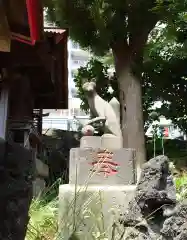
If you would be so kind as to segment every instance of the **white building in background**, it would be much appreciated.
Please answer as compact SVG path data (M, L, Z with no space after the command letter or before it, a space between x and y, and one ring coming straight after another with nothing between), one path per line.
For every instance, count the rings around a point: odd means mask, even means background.
M68 73L69 89L69 93L70 97L76 97L74 96L75 90L75 84L73 80L75 74L80 67L85 67L91 57L91 55L89 52L82 49L81 48L78 43L77 43L70 40L68 42Z
M43 129L56 128L56 129L69 130L76 131L78 127L78 122L84 123L89 119L89 115L86 115L84 111L82 111L80 107L81 103L81 101L76 95L76 90L74 80L74 75L80 67L84 67L87 63L91 57L91 54L87 51L84 50L80 48L79 44L70 40L68 42L68 76L69 92L68 109L56 110L46 109L42 112L47 113L49 113L49 116L43 118Z
M89 118L89 114L88 116L84 111L82 111L80 107L81 103L81 100L78 98L71 97L70 99L69 97L69 108L64 110L55 110L47 109L43 110L43 113L49 113L49 116L45 117L43 117L43 129L48 129L52 128L64 130L77 131L79 127L79 124L83 124L86 123Z
M153 138L154 125L157 125L158 127L162 127L164 131L164 138L169 139L184 138L185 138L185 137L181 130L177 127L175 127L171 120L167 119L163 116L160 116L159 121L155 121L151 124L146 133L147 136L151 138L152 136Z

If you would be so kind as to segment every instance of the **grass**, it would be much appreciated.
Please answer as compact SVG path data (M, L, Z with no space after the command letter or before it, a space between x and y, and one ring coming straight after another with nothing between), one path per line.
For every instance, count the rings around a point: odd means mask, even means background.
M176 196L178 201L183 201L181 200L187 199L187 172L185 168L179 168L171 162L170 165L170 169L171 169L175 184L176 188Z
M58 197L57 199L59 186L61 182L60 180L57 180L53 185L41 193L37 198L33 198L30 208L30 213L29 211L30 218L26 238L25 240L52 240L56 239L56 235L58 231Z
M58 229L58 199L56 198L48 202L40 199L33 199L30 209L30 220L27 233L26 240L59 240L57 239L66 240L107 240L105 229L101 203L100 194L86 194L86 190L81 189L83 193L79 195L80 188L78 189L75 197L69 204L69 206L65 206L63 214L61 217L62 221L60 224L60 232ZM85 221L87 226L85 229ZM82 203L81 207L80 206L81 202Z
M176 177L175 181L177 193L177 199L181 201L182 200L186 199L187 197L187 174L186 172L184 173L181 174L183 175Z
M57 213L58 209L57 204L57 199L52 200L48 203L43 203L42 200L38 199L33 199L30 209L30 220L27 233L26 240L51 240L56 238L56 234L58 230L57 217Z

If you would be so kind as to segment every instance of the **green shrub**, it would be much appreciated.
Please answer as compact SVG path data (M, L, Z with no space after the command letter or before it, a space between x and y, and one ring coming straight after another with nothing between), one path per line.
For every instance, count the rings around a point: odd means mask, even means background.
M155 142L155 155L162 155L164 152L164 155L168 156L171 162L172 161L173 162L177 169L183 169L187 168L187 148L186 141L175 139L164 139L164 150L162 147L162 143L161 139L157 138ZM148 160L154 157L154 143L152 139L147 139L146 142L147 160Z
M46 204L42 200L38 199L33 199L30 209L30 219L27 232L26 240L51 240L55 239L57 231L58 231L57 224L57 213L58 209L57 204L57 199L55 199L51 201Z
M185 174L180 175L182 176L176 177L175 182L177 194L177 199L179 200L183 200L187 198L187 173L183 173Z

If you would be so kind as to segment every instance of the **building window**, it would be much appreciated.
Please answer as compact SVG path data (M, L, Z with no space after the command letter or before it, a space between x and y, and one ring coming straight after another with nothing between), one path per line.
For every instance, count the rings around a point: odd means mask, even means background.
M80 47L78 43L74 42L72 42L72 48L75 49L80 49Z
M86 65L87 61L81 60L73 60L73 64L75 65L84 66Z

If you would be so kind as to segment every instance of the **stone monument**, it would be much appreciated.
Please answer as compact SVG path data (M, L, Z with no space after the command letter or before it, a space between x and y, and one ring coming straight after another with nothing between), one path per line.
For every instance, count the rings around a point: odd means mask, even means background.
M120 108L119 108L117 99L113 98L110 103L109 103L100 97L96 91L96 85L94 81L93 79L93 81L84 83L83 85L83 89L88 102L91 113L91 115L95 117L86 124L91 125L101 120L104 124L104 132L108 134L111 134L117 137L118 137L119 145L120 143L119 148L122 148L122 134L120 124Z
M90 109L94 118L89 121L85 127L84 125L82 132L84 135L80 141L80 147L71 149L69 163L69 184L60 186L59 193L59 227L62 232L63 239L68 239L70 235L65 237L64 234L73 232L72 226L79 221L82 223L77 227L83 234L80 239L87 239L84 234L90 230L96 231L96 225L93 230L93 215L97 215L95 219L103 218L104 224L110 229L104 231L110 231L115 217L117 217L119 212L126 208L134 193L136 184L135 158L136 159L135 150L122 148L122 136L120 127L119 116L118 103L116 99L112 100L113 105L105 101L96 93L95 88L96 87L94 82L92 82L83 84L83 88L88 99ZM100 123L105 133L101 136L93 136L95 123ZM65 216L69 223L65 232L64 231L63 220ZM67 217L73 214L74 223L71 224L72 218ZM116 106L115 110L112 106Z

